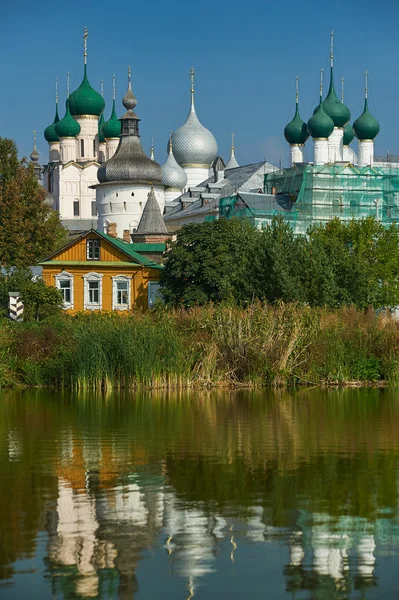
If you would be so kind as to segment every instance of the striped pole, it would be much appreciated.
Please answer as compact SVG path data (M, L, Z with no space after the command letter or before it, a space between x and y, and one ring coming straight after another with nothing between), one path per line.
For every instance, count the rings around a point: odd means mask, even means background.
M21 300L19 292L9 292L9 315L10 319L14 321L19 322L23 321L23 316L24 306Z

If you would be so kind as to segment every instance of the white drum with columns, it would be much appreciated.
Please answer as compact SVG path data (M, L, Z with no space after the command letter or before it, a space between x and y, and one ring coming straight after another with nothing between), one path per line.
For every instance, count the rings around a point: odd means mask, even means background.
M330 163L339 162L343 160L343 128L335 127L332 133L328 139L328 162Z
M297 163L303 163L304 161L304 154L303 156L304 149L304 145L296 144L290 144L290 154L291 166L292 166Z
M329 153L328 138L314 138L314 164L317 165L327 164L329 161Z
M358 162L359 166L373 165L374 161L374 140L358 140Z

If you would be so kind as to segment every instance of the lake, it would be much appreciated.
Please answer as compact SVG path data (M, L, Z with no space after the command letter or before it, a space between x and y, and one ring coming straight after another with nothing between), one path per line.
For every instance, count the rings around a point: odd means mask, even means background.
M395 599L399 597L399 391L370 389L310 390L295 392L134 392L108 395L34 391L0 393L0 599L67 599L86 598L152 600L291 599Z

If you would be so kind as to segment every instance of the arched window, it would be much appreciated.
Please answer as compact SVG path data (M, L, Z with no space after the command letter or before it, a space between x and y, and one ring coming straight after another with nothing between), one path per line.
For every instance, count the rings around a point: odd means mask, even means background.
M97 209L96 200L92 200L91 205L91 216L96 217L97 215Z
M84 141L82 138L80 141L80 151L81 157L84 157Z
M75 199L73 202L73 216L75 217L80 216L80 203L78 199Z

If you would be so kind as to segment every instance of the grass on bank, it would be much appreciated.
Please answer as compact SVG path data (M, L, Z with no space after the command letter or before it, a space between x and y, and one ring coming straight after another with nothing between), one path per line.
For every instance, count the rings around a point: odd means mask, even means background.
M73 317L64 314L40 323L12 323L5 319L0 322L0 387L31 386L44 386L106 389L138 386L169 387L216 385L237 385L282 386L301 384L326 385L359 382L365 383L384 381L394 385L399 379L399 323L389 315L360 312L353 308L342 308L336 311L312 309L294 304L271 305L256 303L246 309L210 306L186 310L158 309L146 314L134 313L123 318L114 314L83 314Z

